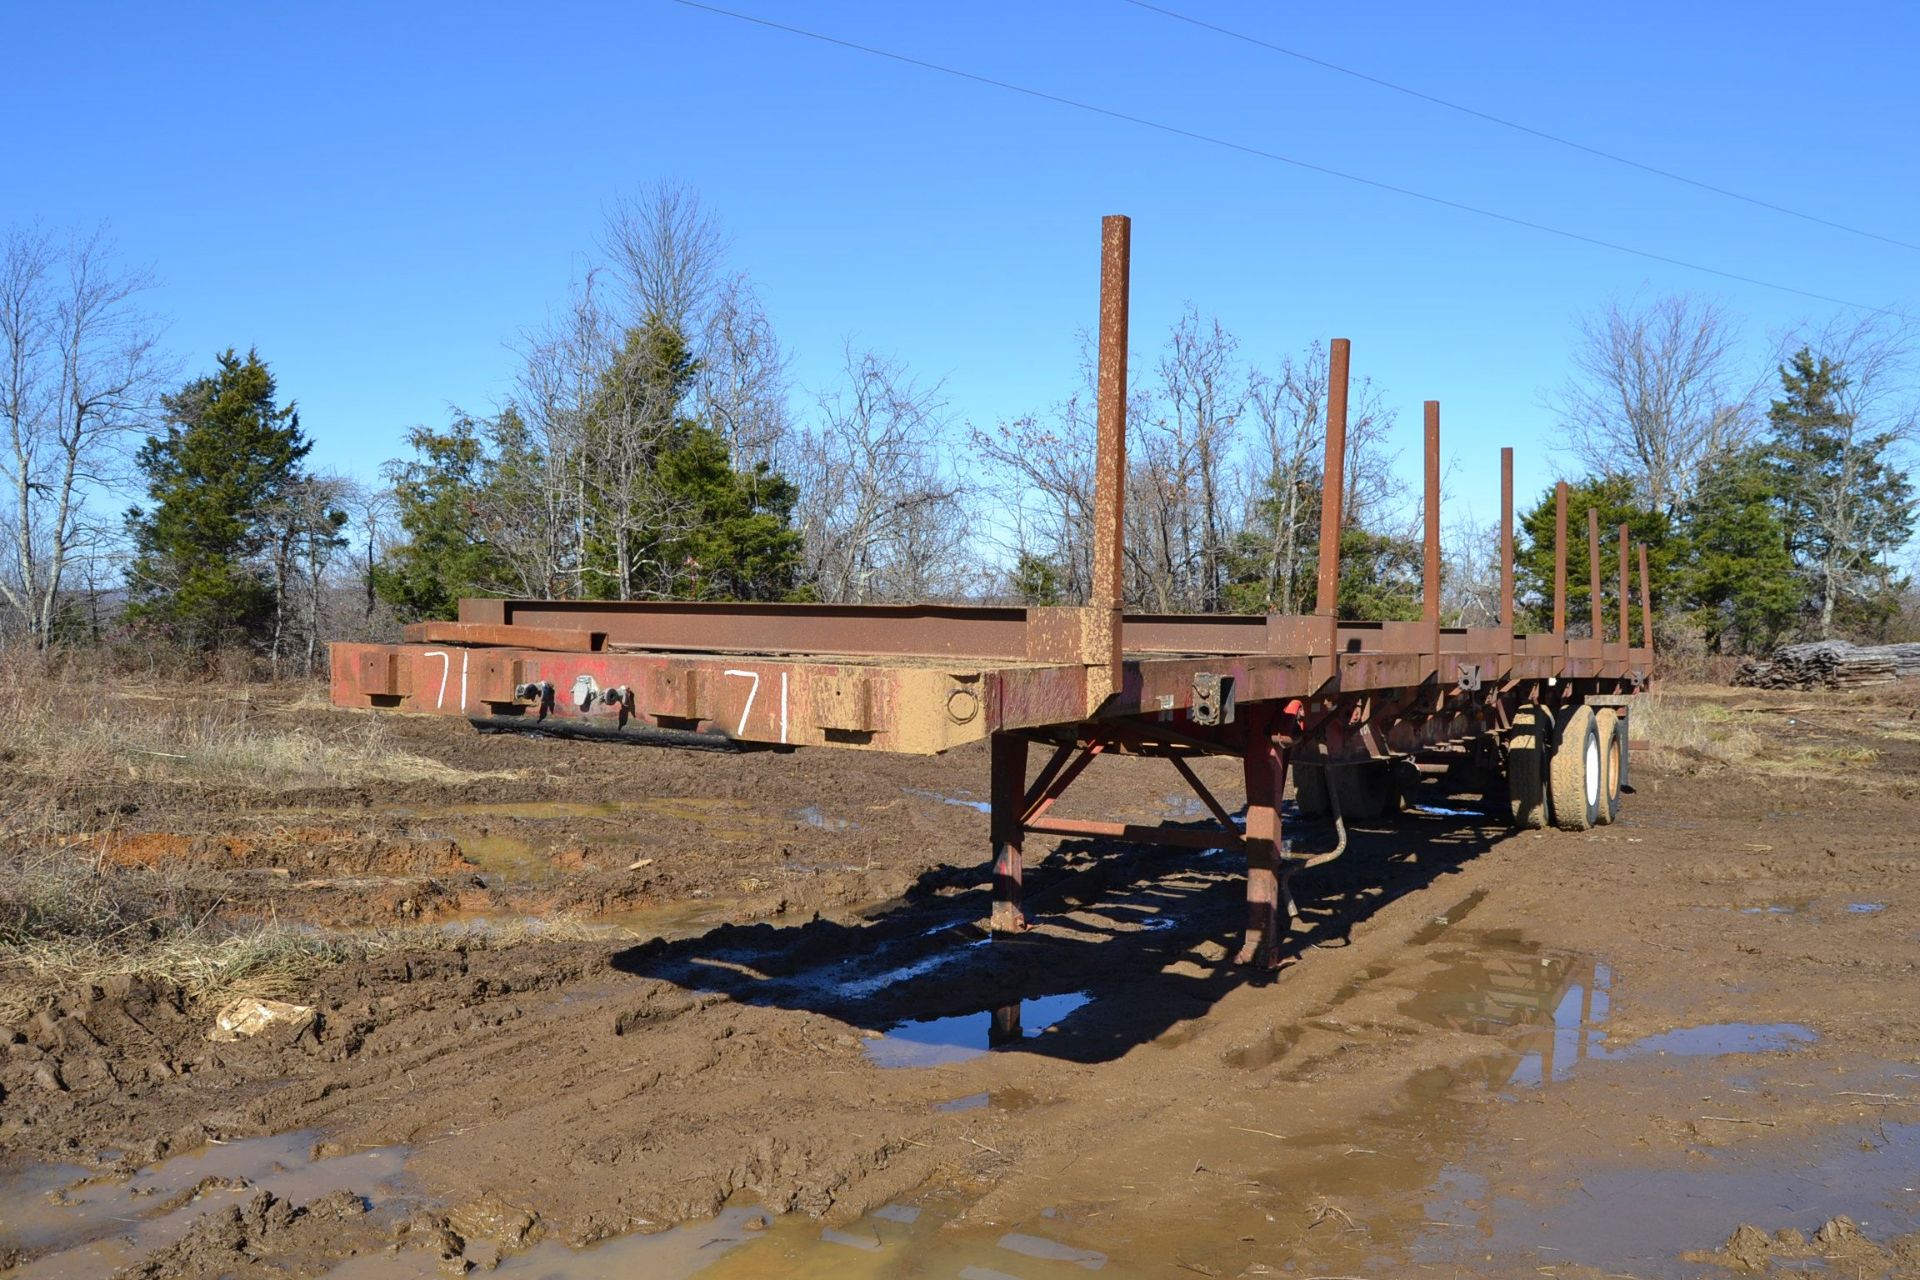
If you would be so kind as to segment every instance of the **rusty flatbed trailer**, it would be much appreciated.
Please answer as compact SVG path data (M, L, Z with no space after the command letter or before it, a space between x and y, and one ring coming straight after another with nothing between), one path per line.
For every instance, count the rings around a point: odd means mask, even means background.
M1024 835L1095 837L1244 852L1248 868L1248 924L1239 962L1271 967L1291 908L1290 876L1345 849L1344 812L1396 807L1400 778L1421 761L1470 760L1504 778L1515 825L1582 829L1613 820L1627 775L1627 698L1648 686L1653 654L1645 546L1638 547L1641 642L1629 635L1629 531L1618 529L1617 640L1604 629L1600 529L1589 511L1589 635L1566 634L1566 485L1559 485L1554 630L1528 636L1514 631L1512 450L1502 449L1500 626L1463 629L1440 626L1439 403L1425 403L1424 613L1418 622L1356 622L1336 617L1350 347L1344 338L1332 342L1316 613L1309 615L1158 615L1121 612L1130 221L1109 216L1103 226L1092 600L1084 607L746 605L726 603L463 599L458 621L415 624L402 644L331 645L331 696L336 705L464 716L482 727L672 740L682 734L778 748L822 746L926 755L989 739L995 932L1023 930L1020 897ZM1164 756L1204 802L1213 824L1148 826L1053 817L1053 804L1101 754ZM1290 767L1302 809L1332 816L1340 843L1328 853L1296 856L1281 835L1281 798ZM1242 759L1247 806L1238 820L1203 785L1188 761L1209 753ZM1036 775L1028 770L1032 746L1047 753Z

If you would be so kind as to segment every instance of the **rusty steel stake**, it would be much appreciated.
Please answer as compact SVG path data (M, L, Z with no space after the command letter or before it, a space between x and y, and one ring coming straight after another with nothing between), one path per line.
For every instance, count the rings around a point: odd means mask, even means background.
M1601 591L1601 556L1599 544L1599 524L1597 508L1590 505L1588 509L1588 525L1590 588L1590 618L1591 634L1596 645L1604 645L1604 636Z
M1340 565L1340 541L1344 518L1344 468L1348 406L1348 389L1350 358L1350 340L1336 337L1331 344L1320 535L1316 614L1325 618L1337 617Z
M1623 647L1630 647L1629 550L1630 529L1627 523L1621 523L1618 529L1618 576L1619 628L1620 642Z
M1514 580L1513 509L1513 451L1511 447L1503 447L1501 451L1501 585L1500 620L1503 633L1503 647L1511 648L1514 626Z
M1441 575L1440 546L1440 461L1439 438L1440 404L1436 399L1424 403L1424 441L1425 461L1424 598L1423 616L1431 651L1437 654L1439 650Z
M1654 624L1649 585L1648 557L1646 543L1640 542L1637 549L1638 553L1639 583L1642 612L1642 630L1643 644L1651 656L1654 642Z
M1568 532L1567 509L1568 487L1564 480L1556 483L1555 494L1556 512L1555 579L1553 628L1554 635L1564 637L1566 624L1567 557L1567 538Z
M1120 609L1124 596L1123 535L1125 500L1130 228L1130 218L1114 214L1103 219L1097 386L1097 436L1094 514L1093 577L1090 603L1098 610Z

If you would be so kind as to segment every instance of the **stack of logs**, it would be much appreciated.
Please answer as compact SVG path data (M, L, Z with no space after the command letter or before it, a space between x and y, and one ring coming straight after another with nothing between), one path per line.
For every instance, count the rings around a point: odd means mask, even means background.
M1822 641L1782 647L1767 659L1750 659L1743 663L1734 676L1734 684L1747 687L1805 690L1818 689L1848 689L1885 683L1902 678L1920 678L1920 643L1873 646L1857 646L1843 641Z

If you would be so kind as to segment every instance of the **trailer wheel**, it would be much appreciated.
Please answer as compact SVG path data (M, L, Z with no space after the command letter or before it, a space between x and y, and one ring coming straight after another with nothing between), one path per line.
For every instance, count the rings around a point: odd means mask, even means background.
M1544 785L1544 739L1547 723L1544 712L1534 704L1524 704L1516 710L1506 746L1506 776L1508 795L1508 809L1513 825L1522 829L1544 829L1547 825Z
M1555 826L1568 831L1586 831L1596 826L1605 785L1605 765L1592 708L1580 705L1562 712L1559 717L1557 741L1548 772L1548 799L1551 819Z
M1316 764L1295 764L1291 770L1294 784L1296 804L1303 815L1312 816L1323 816L1332 813L1328 792L1327 770L1324 766Z
M1615 710L1609 707L1600 709L1595 716L1595 728L1602 761L1602 784L1596 819L1601 826L1612 823L1619 813L1624 765L1624 738L1623 723Z

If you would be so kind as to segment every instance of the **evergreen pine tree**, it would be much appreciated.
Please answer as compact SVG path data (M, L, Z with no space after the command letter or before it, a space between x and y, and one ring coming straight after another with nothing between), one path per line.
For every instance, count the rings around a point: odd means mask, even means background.
M463 414L442 433L416 427L407 438L417 458L389 466L398 519L409 540L389 552L371 571L373 589L405 621L455 618L459 598L496 591L510 573L491 537L495 459L488 453L487 436L517 438L517 414L509 408L516 421L484 426Z
M1713 652L1762 652L1771 649L1802 612L1807 598L1806 583L1795 571L1781 505L1777 473L1766 450L1757 447L1724 456L1705 465L1680 519L1688 554L1683 593Z
M1841 366L1803 347L1780 371L1783 395L1773 402L1768 415L1779 488L1783 500L1789 552L1809 586L1820 636L1832 636L1838 619L1861 631L1873 631L1897 610L1898 586L1888 565L1889 554L1905 543L1914 531L1915 504L1910 479L1891 462L1893 433L1863 434L1840 398L1848 384Z
M203 652L223 644L260 638L270 627L275 603L269 578L254 560L268 542L267 514L300 475L300 465L311 446L301 432L295 405L278 406L274 378L255 350L241 358L231 348L218 356L218 371L195 379L165 399L166 434L148 437L135 460L145 479L150 506L129 511L128 523L138 555L130 575L130 617L138 623L158 629L182 645Z

